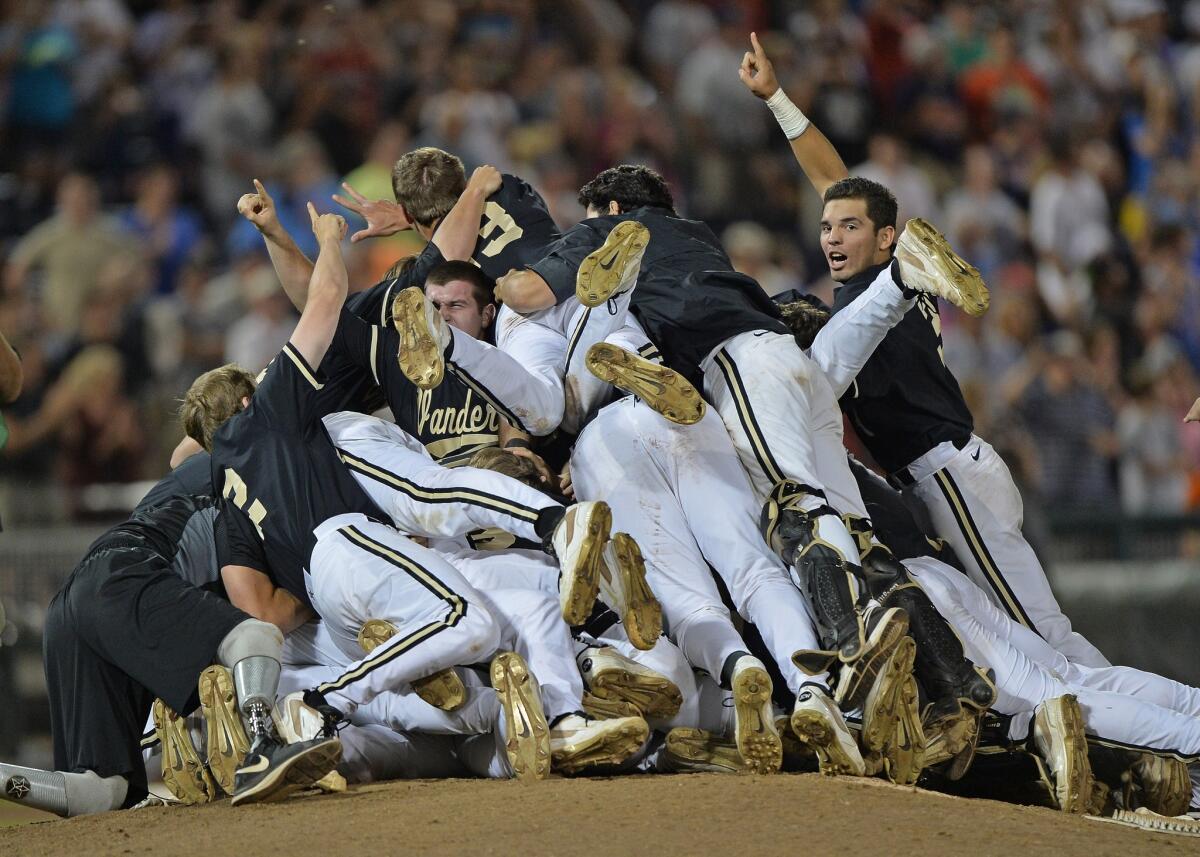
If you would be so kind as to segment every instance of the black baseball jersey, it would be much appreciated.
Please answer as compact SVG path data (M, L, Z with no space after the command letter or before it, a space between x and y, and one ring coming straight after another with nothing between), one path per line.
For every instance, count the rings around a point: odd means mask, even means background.
M954 376L944 363L940 318L936 298L921 293L916 304L884 338L840 402L860 438L880 466L890 473L900 470L942 442L966 442L973 430L973 419ZM888 263L883 263L859 273L836 290L833 311L838 313L864 292Z
M371 375L379 385L399 427L420 441L435 460L446 466L462 465L478 449L499 444L500 417L495 410L456 375L447 372L441 384L431 390L420 390L401 371L396 357L401 339L392 325L381 326L367 323L343 311L331 350Z
M480 223L479 236L471 259L490 278L495 280L515 269L524 269L543 257L548 247L559 238L560 233L541 195L522 179L505 173L500 188L487 199ZM396 293L411 286L423 287L429 272L446 260L433 242L429 242L414 262L394 269L381 283L349 297L347 307L355 316L385 326L391 322L391 300Z
M206 587L217 583L219 576L214 540L214 527L218 514L218 500L210 494L169 493L165 490L157 493L159 498L154 504L140 504L126 521L113 527L89 547L88 554L107 548L132 548L147 551L167 561L174 573L197 587ZM179 484L169 475L165 481L170 481L174 489Z
M324 378L307 363L289 341L263 378L247 408L227 421L213 436L212 478L236 513L224 516L229 537L221 546L221 565L244 565L269 574L277 585L292 593L306 605L311 604L302 579L316 541L314 530L324 521L339 514L360 513L379 521L387 520L343 465L321 421Z
M777 308L754 279L735 272L719 241L706 224L678 217L664 208L643 207L624 214L586 219L568 231L550 247L545 257L530 266L550 287L560 303L574 295L577 271L584 258L602 244L611 230L619 221L634 220L648 227L650 237L631 304L634 314L661 351L666 364L699 385L701 378L699 364L717 345L742 332L765 330L788 334Z
M183 495L203 495L216 496L216 490L212 482L211 465L211 456L206 452L197 452L189 457L170 472L151 488L138 504L135 511L151 508L174 496Z

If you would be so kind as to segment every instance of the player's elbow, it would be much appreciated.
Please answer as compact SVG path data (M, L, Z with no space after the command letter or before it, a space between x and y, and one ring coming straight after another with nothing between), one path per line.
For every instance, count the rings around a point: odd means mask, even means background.
M509 308L518 313L525 314L550 308L555 305L554 295L541 277L529 271L524 271L511 274L502 279L497 295Z

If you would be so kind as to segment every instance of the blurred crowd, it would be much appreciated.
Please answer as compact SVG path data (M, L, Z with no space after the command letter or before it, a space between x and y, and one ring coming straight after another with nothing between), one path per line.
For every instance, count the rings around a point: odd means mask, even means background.
M1004 451L1029 497L1061 513L1179 514L1200 507L1200 432L1180 421L1198 391L1200 364L1200 249L1196 242L1200 165L1200 0L1012 0L1003 3L914 0L386 0L374 1L0 0L0 328L24 357L26 393L5 413L11 437L0 458L9 516L50 514L23 500L30 485L59 485L70 517L93 512L88 486L157 476L180 435L173 418L177 398L197 373L229 360L260 369L283 344L294 320L255 231L236 217L235 202L256 176L266 184L302 248L311 245L304 203L329 211L342 179L371 198L390 197L390 164L411 146L434 145L530 179L564 228L581 218L576 189L599 169L622 162L649 163L670 178L682 213L711 222L737 265L772 293L799 286L828 299L832 291L816 244L818 203L770 116L735 74L751 30L758 31L789 95L838 147L851 171L886 183L898 195L902 218L922 216L940 226L992 285L993 308L980 320L944 313L945 358L962 383L982 434ZM355 245L349 253L352 287L366 287L420 239L404 237Z

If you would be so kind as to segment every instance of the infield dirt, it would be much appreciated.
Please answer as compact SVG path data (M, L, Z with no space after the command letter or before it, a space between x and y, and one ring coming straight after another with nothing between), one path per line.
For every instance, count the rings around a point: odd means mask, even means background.
M395 854L648 855L702 854L761 855L959 855L1009 857L1084 855L1091 857L1200 854L1200 839L1153 833L1067 816L1045 809L958 798L872 780L826 779L812 773L766 777L709 775L624 777L612 779L550 780L533 784L473 780L399 781L356 788L343 795L294 797L286 802L234 809L225 802L190 808L155 808L76 819L23 824L0 830L0 855L127 854L190 854L216 857L264 854L377 855Z

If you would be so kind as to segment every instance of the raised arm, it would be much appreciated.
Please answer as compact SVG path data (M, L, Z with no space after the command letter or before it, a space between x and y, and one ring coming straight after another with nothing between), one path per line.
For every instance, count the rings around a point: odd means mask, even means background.
M557 301L553 291L545 280L533 270L525 269L520 271L514 270L499 279L493 293L497 300L507 305L515 312L525 314L550 308L556 305Z
M479 236L480 225L487 199L501 187L502 175L495 167L485 165L475 169L466 187L451 210L438 225L431 239L446 260L457 260L466 261L471 259Z
M286 294L298 310L303 311L307 298L309 283L314 267L279 221L274 201L259 180L253 179L256 192L243 195L237 203L238 212L255 226L263 237L274 268Z
M348 288L348 277L341 251L340 243L347 230L346 221L338 214L318 214L310 201L308 208L313 230L319 244L319 252L307 289L307 300L290 342L310 366L316 367L321 363L337 329L340 313L346 299Z
M752 52L745 52L739 72L740 79L752 93L764 100L789 140L794 156L817 193L822 196L829 187L837 181L848 176L848 170L833 145L790 100L779 84L773 68L755 33L751 33Z

